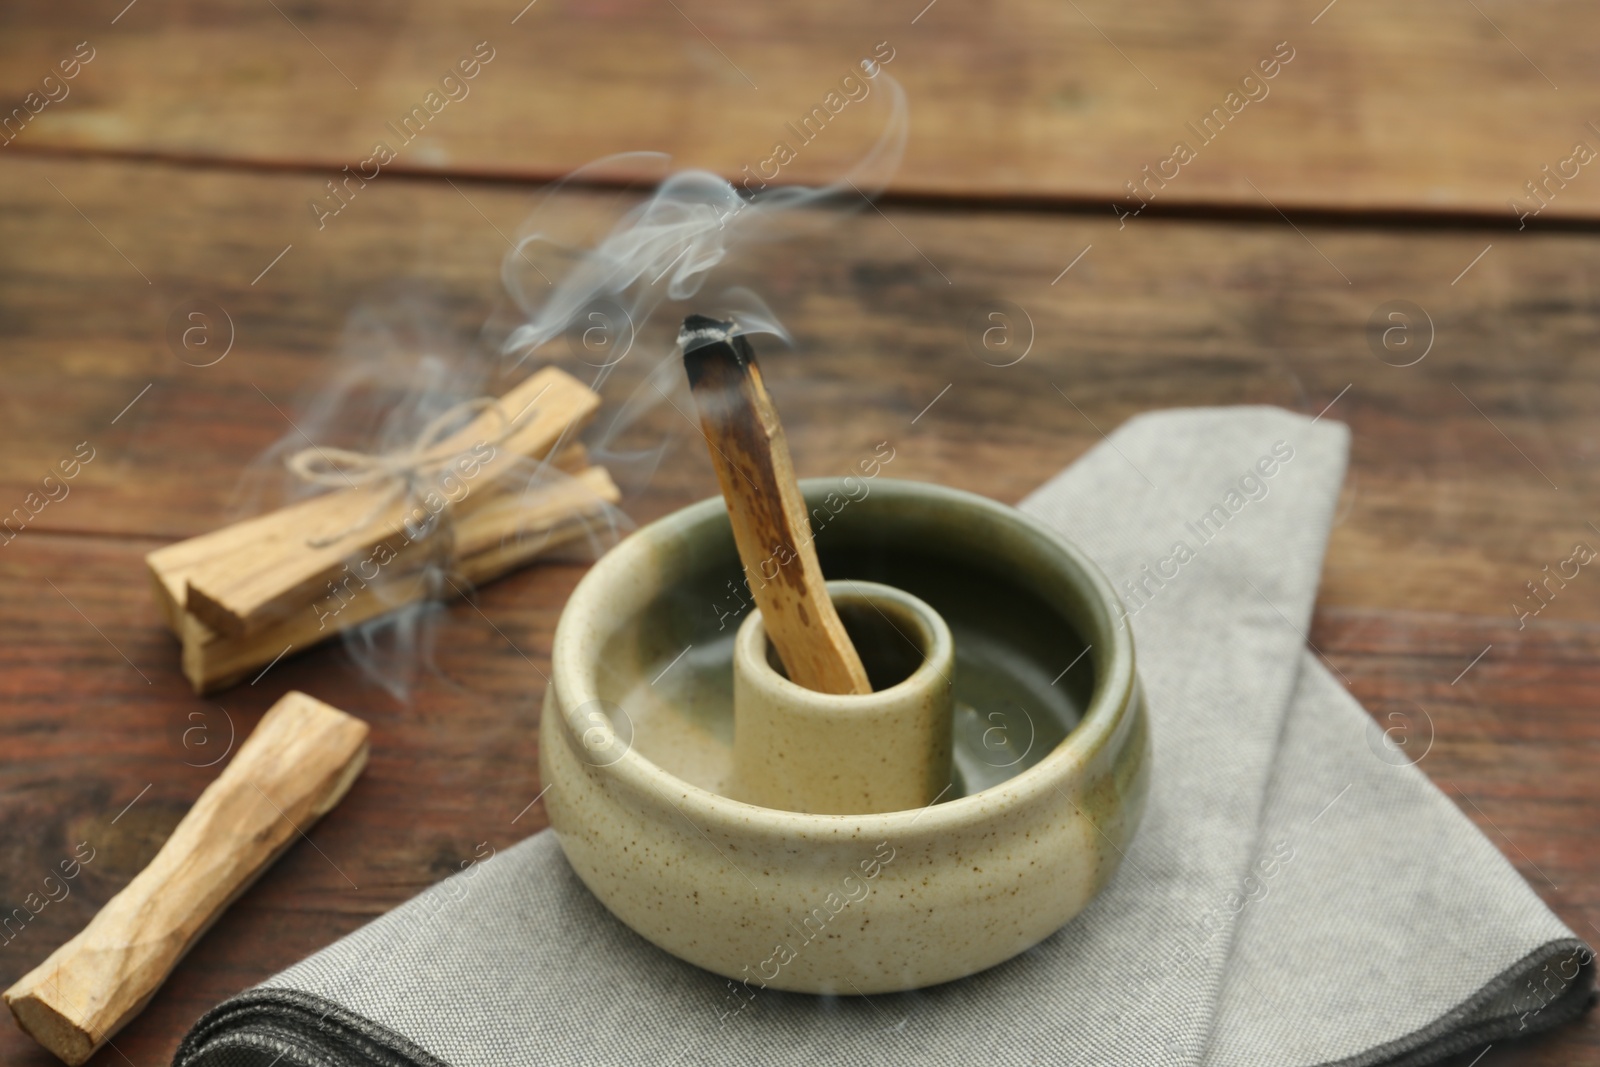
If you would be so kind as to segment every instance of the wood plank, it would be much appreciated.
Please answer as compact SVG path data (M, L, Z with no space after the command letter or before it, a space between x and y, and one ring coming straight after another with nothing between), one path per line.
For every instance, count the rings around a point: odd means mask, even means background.
M1105 212L1185 140L1197 158L1165 168L1174 177L1157 202L1293 209L1473 211L1512 221L1508 201L1571 158L1575 141L1600 150L1600 46L1583 0L1518 5L1506 0L1423 0L1405 6L1272 0L1126 5L1107 0L871 5L825 0L794 11L703 0L672 5L640 0L523 5L489 0L383 9L310 0L288 9L232 0L208 6L108 4L102 23L64 5L32 4L8 12L0 44L0 100L18 106L86 38L95 57L16 133L8 151L69 149L314 166L321 182L369 158L378 139L399 152L388 168L548 178L617 152L662 151L684 164L738 176L746 166L809 184L836 178L870 138L884 93L848 103L808 142L789 132L880 42L911 103L911 142L893 187L913 194L1080 199ZM441 104L409 145L390 131L481 41L492 60ZM1600 215L1600 179L1576 162L1550 187L1547 218ZM1227 99L1283 42L1293 58L1273 79ZM1221 134L1208 140L1187 130L1219 107ZM651 169L639 159L610 169L634 177ZM773 156L779 141L796 153L786 165Z
M762 353L800 475L842 473L886 439L896 448L888 475L935 480L1015 501L1137 411L1178 404L1273 403L1349 421L1355 432L1352 467L1311 636L1374 713L1427 708L1437 739L1423 765L1576 930L1599 922L1595 729L1600 608L1587 568L1522 627L1510 604L1591 531L1599 321L1587 280L1600 270L1600 238L1579 234L1498 237L1475 232L1140 220L1127 226L1040 213L973 214L889 207L784 246L749 251L727 278L756 285L797 338L797 351ZM155 546L225 522L234 484L251 457L288 431L298 397L331 373L348 309L381 297L399 272L429 293L440 335L472 338L492 310L503 241L529 207L524 189L475 186L387 178L320 235L300 217L308 178L146 165L8 159L0 164L1 493L16 505L82 440L96 454L0 555L0 745L0 900L15 903L80 840L101 848L69 898L43 910L0 956L0 984L15 979L76 929L146 861L215 771L200 768L286 689L299 687L372 723L374 751L362 785L313 837L324 854L296 849L243 897L116 1043L136 1064L163 1062L200 1012L386 910L488 849L505 847L540 826L535 733L554 622L582 567L540 564L443 609L435 650L441 676L421 675L404 707L359 672L337 645L283 660L262 679L207 700L192 696L147 585L141 558ZM703 442L683 414L660 402L626 440L666 446L655 466L614 466L628 512L640 522L717 491ZM191 293L212 295L239 324L236 350L209 368L181 364L162 339L169 313ZM1389 366L1369 347L1368 322L1386 301L1405 298L1432 315L1436 344L1417 365ZM1532 1045L1497 1047L1484 1061L1566 1064L1600 1056L1600 1032L1592 1017ZM606 389L600 429L670 348L678 322L664 309L661 336L643 334ZM19 1032L0 1027L0 1060L46 1063ZM561 203L577 222L609 217L607 197L582 194ZM147 284L44 180L55 182L156 284ZM1016 346L1032 321L1032 349L981 343L1005 312ZM295 248L252 287L251 280L289 243Z
M798 244L749 249L725 278L754 284L796 335L798 350L763 360L801 476L847 471L886 438L899 449L891 470L1016 500L1119 422L1144 409L1175 404L1275 403L1350 421L1357 431L1347 519L1333 545L1326 598L1359 606L1505 613L1526 582L1591 534L1584 498L1596 488L1588 417L1600 403L1600 363L1591 352L1598 321L1585 279L1600 272L1600 241L1581 235L1525 235L1510 241L1470 232L1250 225L1168 222L1136 226L1038 214L968 215L890 208L890 219L858 214ZM397 179L324 235L292 219L305 179L150 166L12 160L0 165L11 208L0 215L0 334L10 358L0 426L0 518L43 494L42 476L84 441L96 452L59 501L46 504L17 540L45 530L189 537L229 522L234 489L249 462L302 418L294 399L328 376L351 308L379 309L395 269L414 271L438 312L431 330L467 343L496 306L498 260L528 201L520 190L472 187L470 204L445 184ZM620 445L666 448L660 463L609 465L639 522L717 491L685 392L657 403ZM161 331L192 294L210 294L237 323L236 351L212 367L189 367L167 350ZM1431 317L1434 346L1417 366L1393 367L1375 356L1368 323L1391 299L1413 299ZM609 379L596 427L603 430L671 349L674 327L666 310ZM149 286L47 183L56 182L133 259L160 265L159 286ZM1013 366L1020 348L983 348L991 312L1009 313L1016 345L1032 324L1033 347ZM561 201L574 220L606 218L612 198L580 194ZM1594 600L1573 593L1549 611L1595 618ZM596 371L555 344L557 362L589 380ZM289 256L252 286L254 276L288 243Z

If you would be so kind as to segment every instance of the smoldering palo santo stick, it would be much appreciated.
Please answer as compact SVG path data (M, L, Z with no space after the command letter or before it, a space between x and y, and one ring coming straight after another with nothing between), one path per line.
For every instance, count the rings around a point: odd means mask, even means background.
M768 635L791 680L815 691L834 694L871 693L866 672L829 596L813 542L805 504L796 481L784 433L748 339L734 334L734 324L692 314L685 321L680 335L684 364L722 493L727 504L739 555L752 580L752 589ZM777 563L776 575L767 575L761 568L769 560Z
M219 916L299 835L341 800L366 763L368 726L360 720L300 692L289 692L270 709L221 774L202 793L148 866L101 909L85 928L2 994L21 1028L72 1067L81 1064L142 1009L182 957Z

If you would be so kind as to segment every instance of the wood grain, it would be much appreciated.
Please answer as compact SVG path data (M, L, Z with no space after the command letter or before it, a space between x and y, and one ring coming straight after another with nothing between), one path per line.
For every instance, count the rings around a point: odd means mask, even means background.
M1015 502L1136 412L1180 404L1273 403L1352 425L1353 457L1310 636L1375 715L1426 708L1436 740L1422 766L1576 931L1599 937L1599 752L1590 711L1600 690L1600 590L1587 569L1523 627L1511 607L1526 583L1596 532L1593 415L1600 403L1599 239L1591 235L1243 222L1088 219L1047 212L906 209L860 212L791 245L741 250L708 293L739 281L756 286L796 337L796 350L762 355L800 476L845 473L889 439L888 476L934 480ZM322 232L301 215L312 178L144 163L4 159L0 167L0 331L6 376L0 400L0 512L20 504L84 440L96 454L0 553L0 751L0 904L17 904L82 839L101 850L66 900L49 905L0 950L0 981L13 981L76 930L147 861L215 771L199 769L288 687L308 689L372 723L374 754L361 786L311 839L361 888L353 890L315 850L293 850L244 895L115 1043L136 1064L166 1062L183 1031L215 1002L278 971L475 858L542 827L535 733L554 622L582 567L545 563L440 609L431 669L417 671L403 704L366 677L337 645L290 658L211 703L191 694L140 571L147 551L228 521L232 491L250 459L291 430L297 398L330 373L353 307L387 308L397 273L427 288L441 334L470 338L495 314L498 261L531 200L523 188L384 177ZM647 463L613 464L629 515L642 522L718 490L686 393L646 408L618 444L659 447ZM169 315L206 294L232 314L239 340L225 360L201 369L178 360L164 338ZM1495 1046L1480 1063L1566 1065L1600 1057L1600 1026L1592 1015L1547 1037ZM670 350L677 324L668 306L615 371L594 427L603 432ZM1404 298L1431 316L1434 345L1415 366L1368 337L1375 311ZM560 202L575 223L614 218L612 198L586 193ZM30 1066L52 1062L19 1033L0 1027L0 1059ZM50 179L104 232L105 240L45 180ZM149 286L106 239L152 277Z
M385 169L548 179L618 152L666 151L681 165L813 183L837 179L882 125L882 90L850 103L840 84L863 56L892 54L883 70L903 82L910 103L911 139L892 187L908 193L987 198L1024 197L1088 202L1107 216L1184 141L1197 155L1159 189L1158 204L1225 204L1276 216L1272 208L1478 212L1516 224L1509 202L1569 159L1576 141L1600 148L1600 46L1583 0L1525 4L1428 0L1402 5L1261 0L1119 4L1109 0L863 5L834 0L775 10L723 0L545 0L532 6L488 0L384 7L313 0L287 7L227 0L218 4L139 5L119 16L36 2L10 8L0 40L0 102L19 104L85 39L96 55L66 87L68 95L30 118L4 152L71 150L313 168L316 177L298 209L352 172L384 141L399 154ZM1600 211L1600 177L1575 164L1550 189L1545 217L1595 218ZM394 130L480 42L495 57L446 97L410 144ZM1283 44L1294 58L1260 89L1240 84ZM809 141L788 130L823 105L840 109ZM1188 132L1215 108L1233 111L1209 142ZM607 166L611 177L639 177L654 165L639 157ZM773 152L781 142L796 153L786 165Z
M366 763L368 727L359 720L300 692L290 692L277 702L175 828L153 860L76 935L4 992L3 998L22 1028L70 1066L78 1067L140 1011L192 945L281 852L342 799ZM91 845L88 856L76 850L70 867L61 864L62 877L75 877L95 853Z

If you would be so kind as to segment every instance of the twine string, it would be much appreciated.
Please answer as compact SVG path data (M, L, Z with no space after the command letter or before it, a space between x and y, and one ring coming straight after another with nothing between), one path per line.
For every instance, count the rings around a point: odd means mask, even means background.
M518 428L523 419L509 420L496 398L484 396L461 401L428 422L411 444L389 452L368 453L347 449L311 446L287 456L285 465L297 478L314 485L332 488L383 487L372 508L340 532L306 540L309 547L325 548L367 527L396 502L414 499L426 479L465 453L459 446L441 446L441 442L464 416L493 411L498 423L497 432L482 443L499 446Z

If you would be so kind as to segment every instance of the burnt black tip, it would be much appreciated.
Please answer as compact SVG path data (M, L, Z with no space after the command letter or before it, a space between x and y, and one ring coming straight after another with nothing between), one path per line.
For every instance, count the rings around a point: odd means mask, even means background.
M735 322L721 320L701 314L689 314L684 320L680 333L680 340L694 336L702 336L712 339L725 339L735 328Z
M742 374L754 360L754 354L747 340L734 332L737 328L735 323L697 314L692 314L686 317L680 331L679 342L683 349L684 364L691 388L696 388L708 371L718 368L735 368Z

